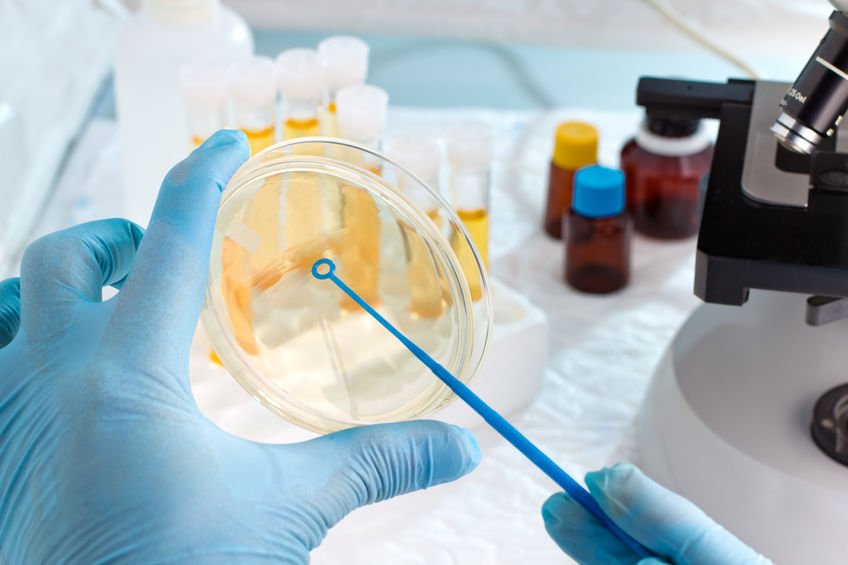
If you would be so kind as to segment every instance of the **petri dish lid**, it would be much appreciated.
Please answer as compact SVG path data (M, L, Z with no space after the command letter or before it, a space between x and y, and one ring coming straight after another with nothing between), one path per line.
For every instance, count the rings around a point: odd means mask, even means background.
M376 321L330 281L316 279L310 270L317 259L328 258L336 264L335 274L420 347L466 384L471 382L483 362L492 327L491 296L483 262L467 230L446 201L414 175L379 152L345 140L328 138L302 138L275 145L254 156L237 171L223 193L213 240L209 281L201 317L213 348L230 374L267 408L298 425L322 433L365 424L413 419L428 415L453 401L453 393Z

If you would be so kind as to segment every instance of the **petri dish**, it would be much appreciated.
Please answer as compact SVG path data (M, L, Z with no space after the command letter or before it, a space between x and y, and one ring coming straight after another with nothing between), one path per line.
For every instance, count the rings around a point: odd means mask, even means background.
M235 380L270 410L304 428L324 434L358 425L421 418L447 405L455 396L391 334L329 280L315 279L311 269L316 260L327 258L336 264L336 275L401 331L467 385L480 369L491 336L492 320L490 289L482 259L465 227L448 204L437 192L385 155L364 146L335 138L301 138L275 145L253 156L236 172L222 194L212 246L209 280L201 318L214 351ZM485 289L481 297L472 301L468 279Z

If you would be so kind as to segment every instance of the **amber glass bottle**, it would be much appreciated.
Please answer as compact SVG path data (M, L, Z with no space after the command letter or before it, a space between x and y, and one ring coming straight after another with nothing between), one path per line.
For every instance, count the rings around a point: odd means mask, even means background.
M589 166L581 169L575 173L573 203L563 222L563 229L566 241L565 279L568 284L579 291L591 293L609 293L621 289L629 283L632 224L625 206L624 176L620 171L599 166Z
M621 167L625 174L627 202L637 231L647 236L665 239L677 239L697 234L699 221L697 208L699 183L702 176L708 172L712 161L713 148L710 140L697 119L647 117L636 136L625 144L621 153Z
M572 199L572 188L575 171L580 168L597 162L598 130L589 123L571 121L562 123L557 127L553 157L550 166L546 211L544 221L544 229L551 237L562 239L562 217L569 209Z

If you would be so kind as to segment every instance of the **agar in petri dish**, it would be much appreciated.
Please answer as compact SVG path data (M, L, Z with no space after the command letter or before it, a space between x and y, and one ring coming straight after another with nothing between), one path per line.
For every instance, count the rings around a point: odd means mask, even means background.
M490 336L492 319L487 280L482 260L458 217L441 197L389 158L371 149L338 139L304 138L281 143L254 156L234 175L223 194L213 241L208 288L201 317L214 350L232 376L265 406L298 425L322 433L370 423L404 420L426 416L453 400L453 394L391 334L329 280L315 279L311 270L316 261L329 258L336 264L336 275L409 338L463 382L470 383L482 363ZM474 302L454 248L456 233L463 233L470 254L477 260L484 298Z

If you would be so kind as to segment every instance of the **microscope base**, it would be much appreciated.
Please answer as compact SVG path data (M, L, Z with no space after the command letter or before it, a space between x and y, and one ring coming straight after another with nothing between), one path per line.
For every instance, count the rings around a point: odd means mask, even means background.
M844 562L848 553L845 519L848 514L848 467L837 463L820 451L810 436L809 426L815 401L825 391L848 380L848 319L817 327L804 324L805 301L803 295L754 290L743 308L710 304L700 306L681 328L656 370L637 424L641 466L651 477L693 501L723 526L778 564L816 565Z

